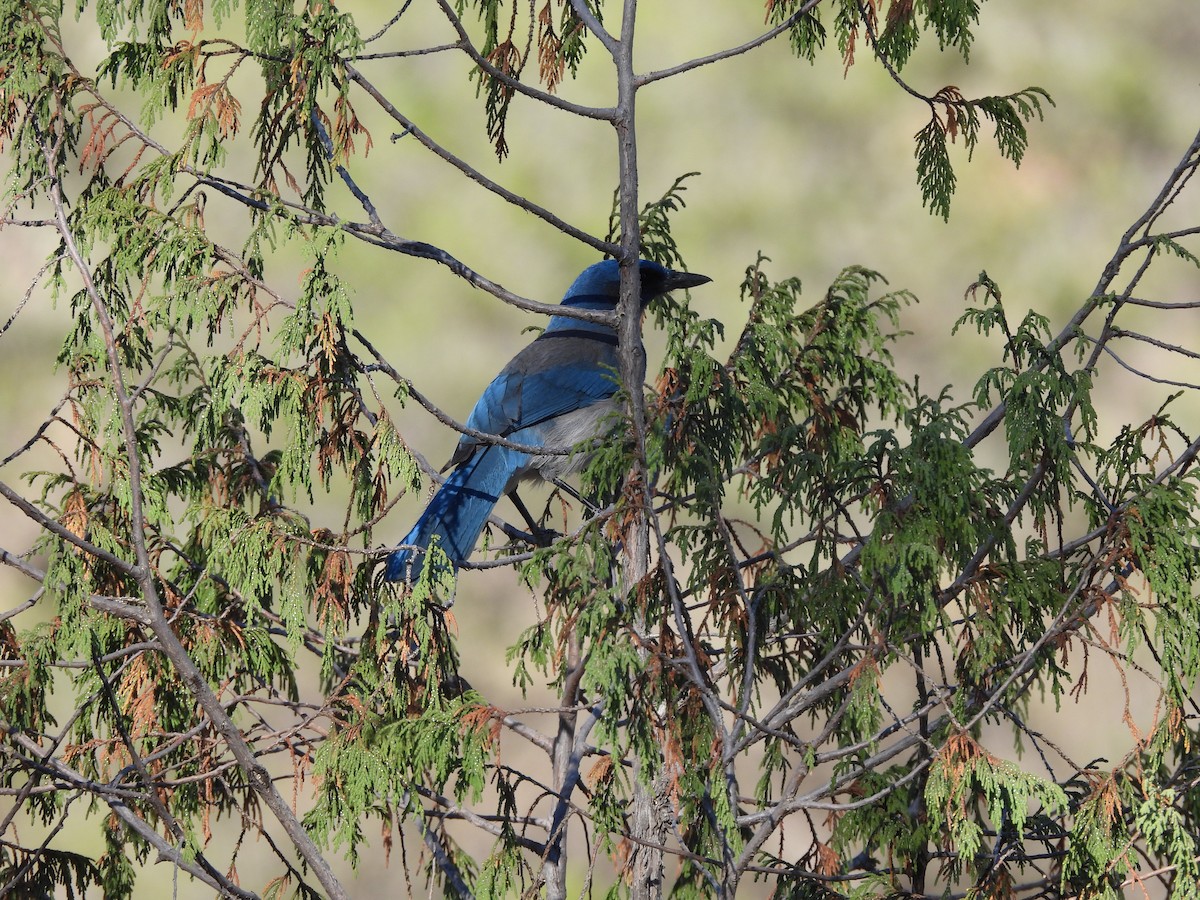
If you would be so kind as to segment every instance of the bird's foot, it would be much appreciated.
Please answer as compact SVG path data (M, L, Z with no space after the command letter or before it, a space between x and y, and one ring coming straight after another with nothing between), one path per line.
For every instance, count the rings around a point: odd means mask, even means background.
M534 546L541 547L547 547L551 545L563 535L555 529L545 528L538 526L534 526L531 530L530 541Z

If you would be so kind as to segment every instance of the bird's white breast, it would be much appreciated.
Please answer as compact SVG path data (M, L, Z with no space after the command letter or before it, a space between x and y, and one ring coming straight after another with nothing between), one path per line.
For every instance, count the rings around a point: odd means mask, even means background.
M608 399L559 416L540 427L542 441L545 446L557 449L569 449L583 442L601 435L615 424L618 405L616 400ZM586 452L566 455L541 455L533 457L519 473L520 477L539 477L549 481L578 471L585 467L590 457Z

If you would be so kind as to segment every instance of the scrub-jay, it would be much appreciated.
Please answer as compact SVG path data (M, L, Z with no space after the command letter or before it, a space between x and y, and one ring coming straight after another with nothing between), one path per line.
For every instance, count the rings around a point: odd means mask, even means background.
M565 316L552 316L542 334L516 355L486 389L467 418L467 427L528 446L565 450L602 433L605 418L616 408L613 397L617 390L618 340L615 328ZM463 435L445 469L456 467L401 543L418 549L397 549L388 558L385 579L415 581L421 570L423 550L434 538L455 569L470 555L492 509L501 496L512 490L519 479L528 477L554 480L583 468L587 455L533 455ZM619 266L616 260L606 260L586 268L566 292L561 305L578 309L614 311L619 300ZM658 296L675 289L693 287L712 280L706 276L673 271L649 260L639 261L642 308Z

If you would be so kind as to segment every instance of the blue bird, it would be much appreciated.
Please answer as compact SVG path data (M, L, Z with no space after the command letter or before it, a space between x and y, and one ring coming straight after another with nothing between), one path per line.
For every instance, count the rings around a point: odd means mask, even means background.
M469 428L527 446L565 450L602 433L606 417L616 409L618 338L614 327L558 315L551 317L543 333L510 361L483 392L465 423ZM470 556L495 504L523 478L555 480L583 468L588 459L583 454L534 455L462 435L444 471L456 466L401 544L408 546L389 554L385 579L415 581L421 571L423 551L434 539L455 569ZM606 260L586 268L567 291L560 305L576 309L614 311L619 301L619 267L616 260ZM642 309L655 298L674 289L693 287L711 281L707 276L673 271L649 260L639 261Z

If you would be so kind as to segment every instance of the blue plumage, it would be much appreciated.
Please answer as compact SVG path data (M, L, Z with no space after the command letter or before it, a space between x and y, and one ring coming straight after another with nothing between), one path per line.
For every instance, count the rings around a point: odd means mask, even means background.
M618 344L616 331L611 327L564 316L552 316L542 334L516 356L487 387L466 420L470 428L528 446L566 449L601 433L605 419L614 409L613 397L617 389ZM435 539L455 568L469 557L494 505L524 477L555 479L581 468L587 460L576 455L533 455L462 436L446 468L456 467L401 543L408 548L395 550L387 559L386 579L414 581L421 570L423 550ZM562 306L614 311L619 300L619 268L616 260L606 260L586 268L565 293ZM695 286L709 281L708 277L673 271L648 260L639 262L642 306L673 289Z

